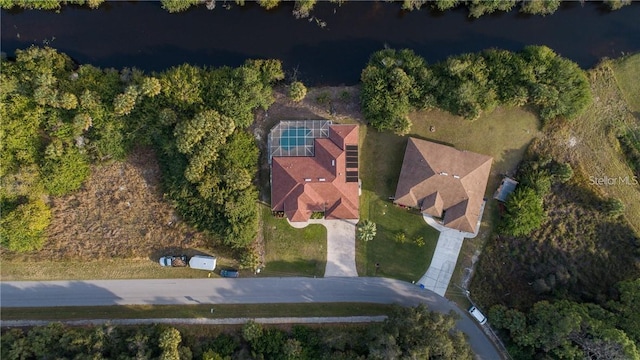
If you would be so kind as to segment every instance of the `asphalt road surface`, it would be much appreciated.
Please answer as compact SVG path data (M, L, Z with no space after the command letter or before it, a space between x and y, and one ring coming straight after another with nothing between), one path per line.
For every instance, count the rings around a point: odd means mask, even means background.
M112 305L175 304L226 304L346 302L393 303L409 306L425 303L431 310L446 313L454 311L462 317L457 323L457 328L468 336L472 349L480 359L500 359L501 357L492 343L477 324L465 311L461 310L452 302L432 292L402 281L383 278L252 278L230 279L174 279L70 281L44 281L0 282L0 307L100 306Z

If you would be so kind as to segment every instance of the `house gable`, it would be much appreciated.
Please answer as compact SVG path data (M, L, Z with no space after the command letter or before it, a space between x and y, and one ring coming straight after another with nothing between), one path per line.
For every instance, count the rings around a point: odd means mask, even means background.
M458 150L452 147L409 137L399 179L394 202L400 205L416 208L425 214L436 217L443 217L443 222L445 226L467 232L474 232L479 218L492 161L491 157L480 154Z

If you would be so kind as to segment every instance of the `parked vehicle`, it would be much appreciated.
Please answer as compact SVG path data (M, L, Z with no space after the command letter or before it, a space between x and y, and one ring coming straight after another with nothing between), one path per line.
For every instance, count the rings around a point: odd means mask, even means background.
M160 265L164 267L186 267L187 265L187 256L185 255L174 256L172 255L168 255L160 258L159 261Z
M223 269L220 272L221 277L236 278L240 275L239 274L238 270L234 269Z
M214 256L200 255L194 255L189 261L189 267L196 269L212 271L215 269L217 260Z
M472 306L468 311L481 325L485 324L487 322L487 318L474 306Z

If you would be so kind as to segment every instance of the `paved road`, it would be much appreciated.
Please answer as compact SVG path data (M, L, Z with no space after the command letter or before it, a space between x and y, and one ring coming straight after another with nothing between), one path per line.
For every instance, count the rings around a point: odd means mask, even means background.
M322 224L327 230L327 259L324 277L358 277L355 261L355 243L356 225L359 220L338 220L316 219L311 219L304 223L296 223L288 222L292 227L299 228L305 227L309 224Z
M402 281L383 278L257 278L223 279L101 280L88 281L14 282L0 282L0 306L5 307L93 306L110 305L158 304L287 303L342 302L397 303L410 307L425 302L431 310L447 313L453 311L461 315L461 319L457 323L457 328L467 334L472 348L480 359L500 359L499 353L477 325L468 315L446 299L432 292Z

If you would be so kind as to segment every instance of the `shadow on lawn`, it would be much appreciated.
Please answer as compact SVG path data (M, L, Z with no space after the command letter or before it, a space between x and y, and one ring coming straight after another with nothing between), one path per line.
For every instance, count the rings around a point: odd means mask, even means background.
M297 277L301 276L308 277L323 277L325 269L326 262L313 259L307 260L298 260L286 261L284 260L268 261L259 276L272 277Z

